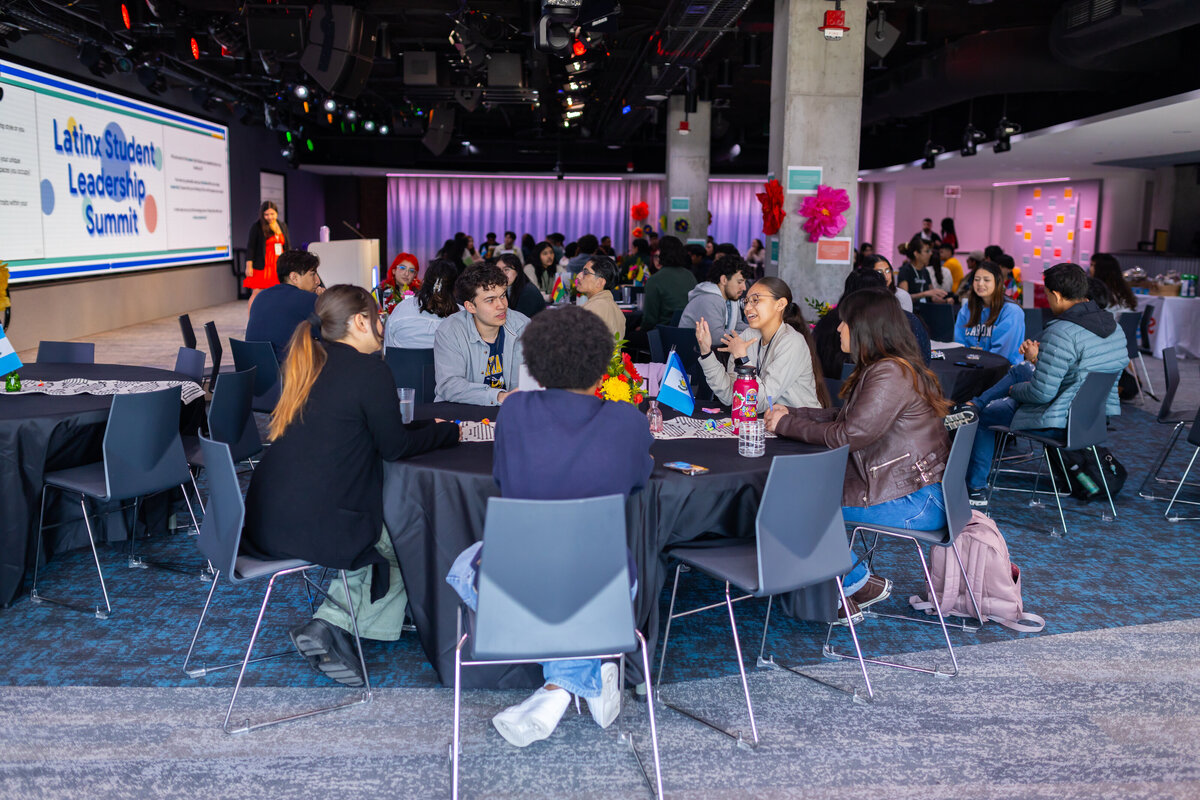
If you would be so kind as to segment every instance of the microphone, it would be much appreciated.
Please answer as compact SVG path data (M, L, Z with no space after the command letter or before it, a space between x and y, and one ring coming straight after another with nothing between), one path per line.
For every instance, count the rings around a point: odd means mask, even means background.
M344 225L357 235L360 239L365 239L369 238L363 234L354 226L347 221L342 219L342 224Z

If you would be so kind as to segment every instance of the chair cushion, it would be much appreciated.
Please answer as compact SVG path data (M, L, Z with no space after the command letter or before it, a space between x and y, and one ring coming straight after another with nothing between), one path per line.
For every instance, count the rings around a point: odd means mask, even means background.
M759 583L756 540L752 539L729 539L707 546L686 545L672 548L667 551L667 555L678 559L688 565L721 580L726 581L742 590L757 595Z
M236 561L234 575L229 576L231 581L235 583L271 575L286 570L298 568L316 566L305 560L298 559L264 560L239 554Z
M878 524L871 524L846 522L847 531L852 531L858 527L868 531L877 531L885 534L910 537L914 539L936 545L945 546L950 545L950 532L948 527L930 531L912 530Z
M1067 443L1065 428L1062 432L1061 437L1057 436L1048 436L1028 430L1014 430L1005 426L990 426L989 430L996 432L1006 433L1036 441L1045 445L1056 447L1065 448Z
M107 488L103 461L47 473L43 476L43 480L45 484L76 492L102 500L107 500Z

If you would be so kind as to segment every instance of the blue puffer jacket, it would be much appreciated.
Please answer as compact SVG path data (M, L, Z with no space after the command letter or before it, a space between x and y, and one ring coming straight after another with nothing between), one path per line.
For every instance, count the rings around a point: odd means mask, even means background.
M1076 304L1047 326L1041 338L1036 368L1031 381L1014 385L1009 392L1019 403L1011 425L1012 429L1066 428L1069 405L1087 375L1092 372L1119 373L1129 361L1125 336L1112 316L1090 300ZM1106 404L1106 413L1111 416L1121 412L1115 383Z

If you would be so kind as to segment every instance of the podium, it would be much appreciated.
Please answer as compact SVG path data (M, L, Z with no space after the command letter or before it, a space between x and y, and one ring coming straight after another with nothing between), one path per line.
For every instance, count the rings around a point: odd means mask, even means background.
M381 277L379 267L379 243L377 239L351 239L325 242L313 242L309 244L308 251L317 255L320 260L319 272L324 285L328 287L338 284L358 285L372 292Z

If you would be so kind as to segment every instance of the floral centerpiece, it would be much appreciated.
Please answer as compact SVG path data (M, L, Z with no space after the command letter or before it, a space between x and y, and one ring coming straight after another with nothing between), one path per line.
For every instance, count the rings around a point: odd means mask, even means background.
M637 371L630 356L621 350L627 342L618 334L614 334L614 351L601 385L596 391L596 397L621 402L628 402L638 405L643 401L644 395L641 386L643 378Z
M828 314L832 307L826 302L810 297L806 297L805 301L808 306L816 312L819 318L822 318Z

